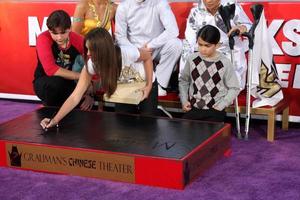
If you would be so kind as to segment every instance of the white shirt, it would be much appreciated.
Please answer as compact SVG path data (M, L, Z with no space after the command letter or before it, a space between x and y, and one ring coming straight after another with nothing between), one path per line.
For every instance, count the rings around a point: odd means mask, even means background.
M88 59L87 64L87 70L90 75L95 75L96 73L94 69L92 60L90 59Z
M144 67L143 63L139 62L135 63L134 63L130 65L133 69L139 73L141 78L146 81L146 77L144 69ZM88 59L87 64L87 70L89 74L93 76L94 75L96 75L96 73L94 69L94 65L91 59ZM127 59L129 58L126 58L126 53L125 55L122 51L122 69L126 66L130 66L125 64ZM153 73L153 81L152 79L153 83L155 81L155 77Z
M176 20L167 0L146 0L140 4L135 0L126 0L121 2L117 9L116 16L116 27L115 36L117 41L120 46L130 46L133 50L135 52L133 58L135 61L140 57L138 49L146 44L148 48L156 49L161 47L170 39L177 38L179 32Z

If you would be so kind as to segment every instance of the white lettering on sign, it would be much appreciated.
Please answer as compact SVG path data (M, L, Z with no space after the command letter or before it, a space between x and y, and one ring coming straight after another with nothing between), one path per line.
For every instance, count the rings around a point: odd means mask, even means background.
M29 46L36 46L36 37L42 32L46 30L47 30L46 21L47 21L47 17L44 17L42 25L42 30L40 27L37 17L28 16L28 30L29 42Z
M300 64L298 64L297 63L294 77L293 88L296 89L300 89L300 78L299 80L300 74Z
M276 64L276 67L278 74L280 82L280 84L283 88L287 88L288 87L289 79L289 73L291 69L291 64Z
M299 56L300 54L300 36L298 33L300 30L300 20L289 20L291 21L287 21L283 27L283 33L286 38L290 40L290 42L282 42L282 47L286 54L290 55L291 56Z
M284 55L284 54L277 42L276 43L275 36L278 32L284 21L285 20L273 20L270 24L268 28L269 35L273 37L270 38L273 54L276 55Z
M285 24L283 19L275 19L277 20L272 20L270 24L269 25L268 30L271 37L270 40L271 40L272 50L274 55L278 55L299 56L300 54L300 35L297 33L300 32L300 20L295 20L297 19L286 21ZM41 28L37 17L33 16L29 16L28 19L29 46L35 46L36 44L36 38L39 34L47 29L46 23L47 17L44 17L43 20ZM282 28L284 36L290 41L282 41L281 45L283 46L281 48L275 38L276 35L280 30L282 26Z
M299 56L300 54L300 34L299 36L300 28L300 20L295 20L297 19L286 21L284 24L284 20L280 19L278 20L273 20L270 24L268 28L269 33L271 37L270 39L272 44L272 50L274 55L283 55L285 54L289 56ZM276 34L278 33L281 27L282 27L283 35L289 40L287 41L282 41L281 46L282 44L282 48L281 50L280 46L275 39Z
M43 20L42 24L42 28L40 28L39 22L37 17L29 16L28 19L28 30L29 42L29 46L36 46L36 39L38 35L42 32L47 30L48 29L46 24L47 20L48 17L44 17ZM71 17L71 22L73 19L73 17Z

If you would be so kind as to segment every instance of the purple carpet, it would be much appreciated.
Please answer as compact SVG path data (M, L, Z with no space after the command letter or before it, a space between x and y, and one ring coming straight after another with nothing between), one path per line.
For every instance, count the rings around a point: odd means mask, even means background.
M50 174L5 168L0 168L0 200L16 200L20 199L33 200L82 199L121 200L149 200L158 199L165 200L172 199L235 200L295 200L300 199L300 124L292 124L288 132L281 131L279 122L276 128L276 140L272 143L266 141L266 121L251 120L250 136L249 141L238 140L232 136L232 148L233 152L231 157L221 159L217 163L183 191L108 181L90 178ZM23 103L10 101L0 100L0 123L7 121L39 107L38 104Z

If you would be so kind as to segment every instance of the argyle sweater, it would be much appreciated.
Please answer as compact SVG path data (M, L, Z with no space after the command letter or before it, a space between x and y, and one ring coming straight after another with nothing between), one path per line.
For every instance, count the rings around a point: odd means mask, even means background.
M230 61L226 56L219 52L217 52L215 56L211 58L205 58L200 55L198 51L189 56L184 68L179 79L179 85L180 99L182 104L184 104L188 101L192 104L190 105L199 109L209 109L215 106L220 110L222 110L226 107L230 105L237 96L239 92L239 83L236 74Z

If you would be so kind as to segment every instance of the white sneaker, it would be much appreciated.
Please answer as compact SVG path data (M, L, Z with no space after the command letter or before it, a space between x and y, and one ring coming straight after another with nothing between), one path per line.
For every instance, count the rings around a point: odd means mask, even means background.
M166 90L164 90L159 84L158 87L158 96L166 96L167 94Z

